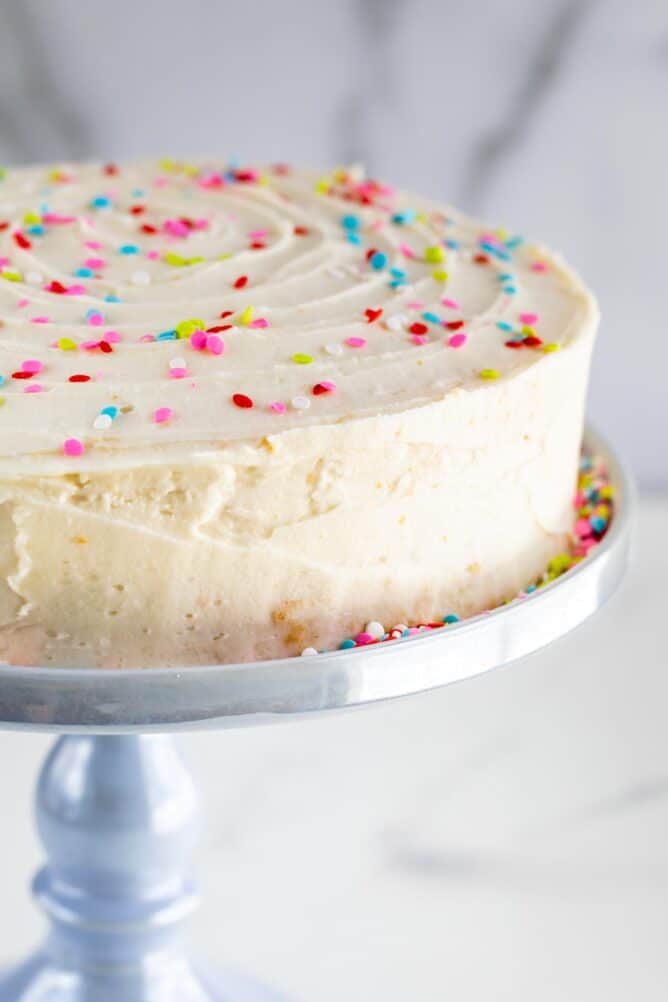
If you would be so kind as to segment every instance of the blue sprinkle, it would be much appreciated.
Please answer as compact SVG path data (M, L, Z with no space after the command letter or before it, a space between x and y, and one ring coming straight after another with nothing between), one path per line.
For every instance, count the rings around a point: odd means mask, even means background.
M126 244L119 247L119 253L126 255L132 255L140 253L140 249L137 245L131 244Z
M524 242L522 236L518 235L512 237L505 241L506 247L511 250L516 248L520 246Z
M390 289L397 289L402 287L406 285L407 283L406 279L393 279L389 284Z
M376 251L373 255L370 260L370 266L376 270L381 270L385 268L388 262L388 259L386 254L380 251Z
M407 276L405 271L397 267L392 267L390 270L390 275L397 279L406 280Z
M593 460L587 456L583 456L580 460L580 471L590 471L593 467Z
M410 632L408 628L407 628L402 631L402 638L404 637L408 637L410 634Z
M119 412L118 408L112 405L102 408L100 413L103 415L108 415L114 420L117 416Z
M349 649L355 647L355 641L352 639L346 639L339 644L339 649L344 650Z
M168 330L158 334L156 340L160 341L175 340L177 339L177 335L175 330Z
M97 196L92 199L90 204L94 208L105 208L111 206L111 200L106 196Z
M355 232L349 231L346 235L346 239L351 243L355 245L360 245L362 241L360 235Z
M345 229L350 230L356 230L360 227L361 223L360 218L355 215L350 214L342 217L341 220L341 224Z
M430 323L438 324L442 321L437 315L431 312L424 312L422 315L423 319Z
M28 227L28 232L32 235L37 236L42 236L45 232L45 227L41 224L36 224Z
M106 303L107 302L116 303L120 303L121 299L116 295L112 294L108 294L105 298Z
M513 330L513 326L511 323L504 321L499 321L495 324L500 330L504 331L509 332Z
M481 241L480 244L481 249L493 256L499 259L506 261L511 260L510 254L496 246L496 245L486 241Z
M459 617L454 614L448 614L443 619L444 624L451 624L459 622Z
M498 280L502 282L512 281L514 279L514 275L511 273L503 273L498 275Z
M531 584L524 590L528 593L531 593L537 590L537 586L535 584Z
M591 516L589 520L592 530L596 533L602 533L606 527L607 523L605 519L599 516Z
M415 210L410 209L406 209L396 213L392 217L392 222L399 225L408 224L414 221L416 217L416 213Z
M145 194L145 189L141 188L135 188L132 192L132 197L135 198L142 198Z
M448 239L444 241L445 246L451 249L459 249L460 245L460 242L454 239Z
M0 386L4 385L5 379L5 377L1 375L0 376Z
M78 277L87 278L93 277L94 273L92 269L86 267L82 267L78 269L73 273Z
M508 285L503 287L503 291L507 294L512 295L516 293L517 292L517 288L516 287L511 285Z

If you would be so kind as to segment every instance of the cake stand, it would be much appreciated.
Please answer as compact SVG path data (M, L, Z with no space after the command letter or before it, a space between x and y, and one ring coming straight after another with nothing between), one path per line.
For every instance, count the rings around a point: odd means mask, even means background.
M527 598L448 628L394 642L310 657L188 669L106 670L0 667L0 723L5 727L62 732L42 769L36 796L37 826L49 860L34 880L34 895L49 919L49 931L41 950L0 980L0 1002L275 1002L280 996L245 979L213 974L190 961L182 942L183 926L197 900L188 865L197 827L196 795L191 779L168 731L258 724L361 706L450 684L521 658L563 635L598 609L620 582L627 562L633 501L631 480L605 442L589 431L586 448L604 458L616 489L616 508L610 531L593 554L565 575Z

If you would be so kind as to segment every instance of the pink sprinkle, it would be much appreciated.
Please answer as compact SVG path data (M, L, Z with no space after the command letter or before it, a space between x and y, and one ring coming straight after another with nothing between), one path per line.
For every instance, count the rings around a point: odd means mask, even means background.
M156 338L153 334L145 334L139 337L139 341L143 343L155 342Z
M88 268L97 270L102 268L106 266L106 262L104 259L97 257L90 257L85 260L84 265Z
M146 255L147 259L152 260L158 260L160 256L159 252L155 250L152 250L146 253Z
M414 250L411 247L404 243L400 243L399 248L400 252L406 257L410 259L415 259L416 255Z
M370 633L364 632L360 632L355 638L355 642L359 645L365 645L370 643L375 639Z
M187 368L177 367L171 367L169 371L170 378L179 379L185 378L188 374Z
M87 319L88 324L92 326L101 326L103 322L103 318L102 314L98 312L94 312L89 315Z
M73 438L69 438L63 444L63 451L64 455L72 457L81 456L85 451L84 444L79 439Z
M50 318L45 316L40 316L36 317L32 317L30 322L38 324L45 324L50 322Z
M420 310L424 308L425 304L421 301L411 301L406 304L407 308L413 310Z
M268 321L264 318L258 318L250 322L249 327L253 329L263 329L268 327Z
M547 271L548 267L546 263L539 261L537 261L531 264L531 270L538 273L542 273Z
M47 224L64 224L71 223L76 221L76 217L58 214L59 213L48 212L43 215L43 221Z
M29 303L29 299L25 298L23 298L17 302L17 308L22 308L26 307Z
M592 535L592 529L588 518L581 518L576 520L575 526L575 530L578 536L585 538Z
M429 338L425 335L420 335L414 334L410 337L414 345L421 346L428 343Z
M467 339L467 335L463 333L458 333L453 335L449 338L447 342L450 347L454 348L458 348L462 346L466 343Z
M167 219L163 225L163 230L169 234L176 237L184 237L188 235L189 230L187 225L180 220L176 219Z
M102 246L101 242L94 240L88 240L83 243L85 247L91 250L99 250Z
M168 407L162 407L157 409L154 413L153 418L156 423L164 423L168 421L172 418L173 414L173 410Z
M153 186L157 188L162 188L166 186L168 182L167 178L160 176L155 178L153 182Z
M459 302L453 299L449 298L442 298L442 304L447 307L451 309L457 310L461 309Z
M190 340L192 347L200 351L206 350L207 342L207 335L205 331L198 329L192 333Z
M274 401L269 405L269 409L275 413L280 414L285 414L287 410L286 406L283 402L279 401Z
M86 295L86 290L85 286L81 285L73 285L66 288L65 293L67 295Z
M40 373L43 369L43 364L38 360L32 359L22 361L21 366L22 371L27 372L34 374Z
M120 334L115 331L107 331L104 335L104 340L110 343L116 343L120 342L121 338Z
M360 337L349 337L345 339L345 343L349 346L355 348L359 348L364 347L367 343L367 339Z
M0 256L0 268L3 268L10 263L10 259L7 257L2 256L1 258Z
M536 324L539 320L538 314L534 313L520 313L519 318L520 322L527 325L532 325Z
M100 341L89 341L81 342L80 347L85 350L93 350L99 347Z
M268 229L258 229L256 230L250 231L249 236L252 240L261 240L268 236Z
M330 381L326 380L321 380L319 384L325 391L331 392L336 389L336 384Z
M214 355L221 355L224 350L224 342L218 335L214 334L206 335L206 349Z
M24 393L38 393L44 391L43 385L36 383L29 383L24 389Z

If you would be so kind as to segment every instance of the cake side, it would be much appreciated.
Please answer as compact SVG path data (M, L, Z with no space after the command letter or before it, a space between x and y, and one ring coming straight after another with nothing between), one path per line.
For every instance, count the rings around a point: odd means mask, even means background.
M384 623L428 621L445 609L466 616L512 597L566 544L579 453L589 362L598 319L595 303L578 278L550 251L344 171L322 181L306 172L138 166L118 169L72 165L48 185L42 168L9 174L9 194L20 201L1 236L11 243L0 289L7 376L0 418L0 657L15 663L118 666L230 662L300 653L305 646L328 647L371 617ZM41 221L26 224L26 208L41 196ZM0 222L12 203L0 185Z

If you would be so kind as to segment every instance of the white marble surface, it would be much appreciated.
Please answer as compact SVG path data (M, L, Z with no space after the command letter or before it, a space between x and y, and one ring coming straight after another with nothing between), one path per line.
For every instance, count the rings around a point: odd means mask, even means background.
M205 898L192 928L200 948L219 962L255 971L304 1002L439 1002L443 1000L513 1002L662 1002L668 992L668 955L664 946L668 889L668 740L665 724L668 664L661 630L668 593L668 495L643 500L634 564L624 588L602 613L575 633L525 662L473 681L376 709L298 724L189 736L182 741L201 787L209 824L198 862ZM27 881L40 856L28 819L34 776L49 742L45 737L0 733L2 804L0 926L0 964L34 945L41 924L26 894Z
M0 3L0 162L72 157L126 157L149 153L236 154L243 158L287 159L326 164L360 159L388 178L518 228L561 249L579 267L600 296L605 320L592 378L592 416L612 433L647 485L668 487L668 459L661 445L661 429L668 424L668 339L665 335L665 234L668 230L666 97L668 90L668 4L655 0L504 0L471 0L463 6L451 0L256 0L252 3L219 4L204 0L164 0L158 5L127 0L83 4L78 0L6 0Z

